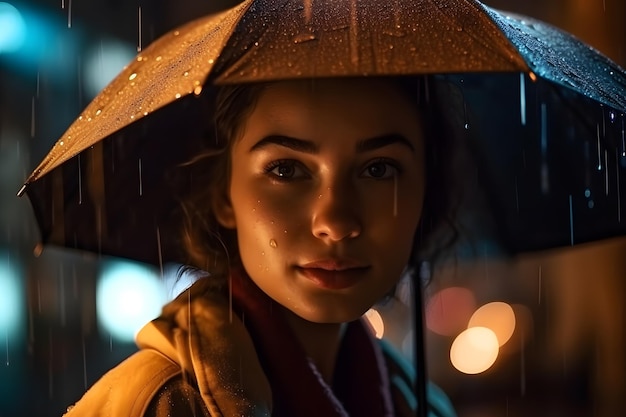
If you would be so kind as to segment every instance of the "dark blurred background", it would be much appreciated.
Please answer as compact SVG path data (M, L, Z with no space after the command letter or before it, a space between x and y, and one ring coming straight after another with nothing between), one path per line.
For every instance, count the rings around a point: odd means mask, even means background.
M140 49L168 30L195 17L234 5L234 0L165 0L141 1L105 0L12 0L0 2L0 416L59 416L104 372L134 351L133 327L121 328L115 324L134 316L139 324L158 314L159 307L174 291L160 272L143 265L52 248L40 249L36 225L27 199L14 197L26 177L86 104ZM625 317L626 241L618 239L596 244L523 256L515 259L485 259L455 263L438 271L429 287L427 315L430 377L449 393L461 417L489 416L617 416L626 408ZM489 0L485 4L547 21L578 36L624 67L626 63L626 3L622 0ZM511 306L516 321L510 340L501 346L494 365L477 374L464 374L450 360L451 346L478 307L495 303ZM387 337L410 353L410 335L406 310L387 306L380 309Z

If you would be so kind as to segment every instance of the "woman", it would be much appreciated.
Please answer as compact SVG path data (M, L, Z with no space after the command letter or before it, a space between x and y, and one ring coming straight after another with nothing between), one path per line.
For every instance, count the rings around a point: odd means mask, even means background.
M210 416L409 416L414 414L410 369L389 346L376 340L360 317L374 304L390 294L403 275L417 266L428 235L442 217L432 216L446 201L435 182L443 180L433 170L432 150L439 145L430 128L431 120L419 106L415 81L356 79L323 79L225 87L218 94L214 119L219 150L199 157L193 166L205 173L206 182L194 176L195 192L185 204L188 222L184 238L191 265L207 275L163 309L163 315L145 327L136 338L141 351L103 377L67 415ZM432 415L454 415L445 397L433 388L430 402Z

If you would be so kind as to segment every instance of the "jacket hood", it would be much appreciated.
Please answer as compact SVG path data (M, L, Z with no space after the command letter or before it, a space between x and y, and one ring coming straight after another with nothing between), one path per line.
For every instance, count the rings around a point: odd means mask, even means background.
M261 366L252 341L244 325L237 315L233 314L229 299L216 287L211 278L201 279L163 308L162 315L148 324L137 334L136 343L140 349L152 349L161 353L180 366L183 371L183 376L198 386L201 395L211 414L218 416L225 415L270 416L272 408L272 395L270 386Z

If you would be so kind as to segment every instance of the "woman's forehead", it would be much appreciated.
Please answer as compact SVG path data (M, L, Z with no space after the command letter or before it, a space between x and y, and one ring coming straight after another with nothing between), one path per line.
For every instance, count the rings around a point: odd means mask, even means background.
M337 79L283 81L270 84L261 89L256 105L246 120L245 124L270 128L315 128L316 130L350 128L355 131L381 130L370 134L382 134L397 130L403 132L421 130L419 112L416 100L411 102L409 94L401 89L400 85L389 80L379 79Z

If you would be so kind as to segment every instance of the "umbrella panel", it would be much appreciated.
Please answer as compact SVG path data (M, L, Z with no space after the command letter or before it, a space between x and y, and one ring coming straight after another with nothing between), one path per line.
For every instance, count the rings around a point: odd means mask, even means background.
M485 191L496 226L497 238L509 253L539 250L570 245L626 234L626 222L622 220L626 214L622 202L625 189L626 161L624 130L624 114L573 92L540 79L535 81L522 74L464 75L445 77L448 81L458 86L464 105L456 111L464 113L465 135L476 161L479 188ZM470 229L479 230L480 226L469 225Z
M158 265L166 261L184 262L180 240L183 218L179 202L192 186L192 180L181 180L184 171L175 168L209 147L204 123L207 101L189 95L174 106L166 107L145 118L144 123L131 125L97 143L30 185L28 192L30 199L45 204L33 204L34 214L40 226L43 243L90 251L97 254L124 257Z

